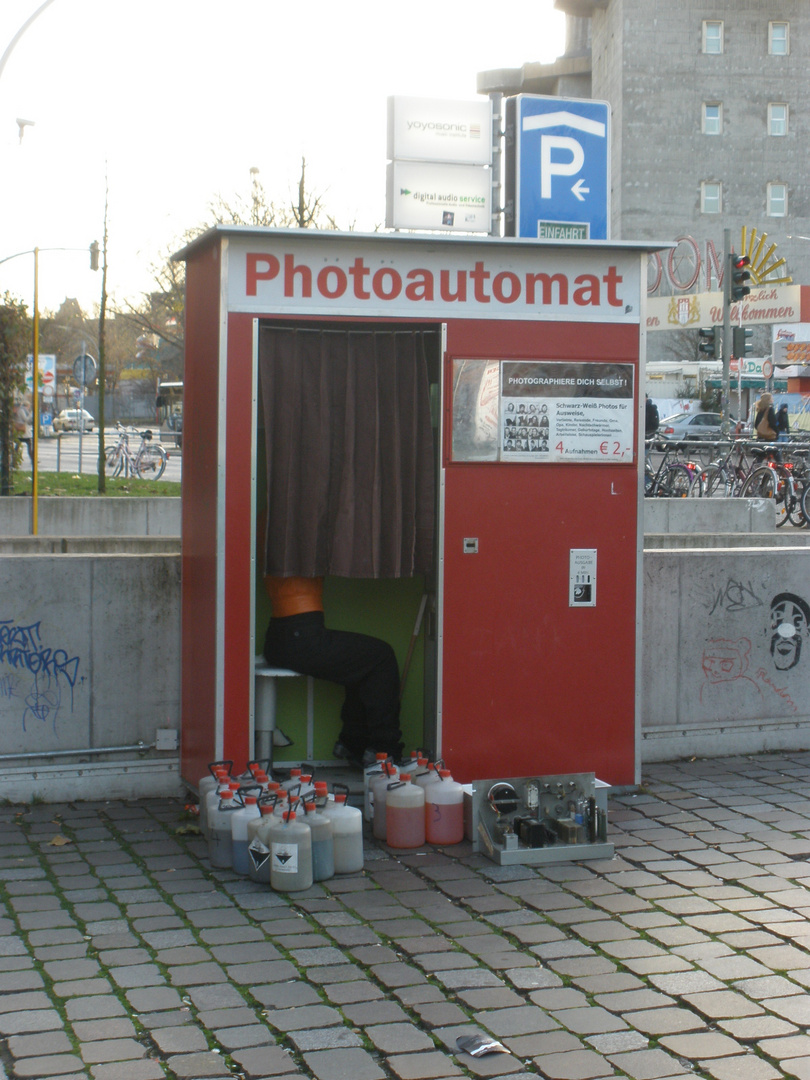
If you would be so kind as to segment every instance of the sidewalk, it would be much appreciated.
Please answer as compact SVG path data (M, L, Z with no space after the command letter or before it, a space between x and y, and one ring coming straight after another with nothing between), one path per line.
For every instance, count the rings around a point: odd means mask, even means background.
M810 753L779 754L645 767L643 790L611 799L612 860L537 868L497 867L465 846L396 854L366 843L366 872L285 897L209 867L200 840L187 834L182 804L156 801L0 807L0 1078L124 1080L225 1077L337 1080L443 1080L464 1075L592 1080L612 1076L651 1080L694 1075L722 1080L765 1080L785 1076L810 1080L810 924ZM490 1032L512 1051L478 1059L454 1053L457 1034Z

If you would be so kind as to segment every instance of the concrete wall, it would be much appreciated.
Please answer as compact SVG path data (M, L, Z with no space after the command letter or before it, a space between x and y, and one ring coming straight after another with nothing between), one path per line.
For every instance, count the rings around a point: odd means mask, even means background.
M180 716L180 562L176 537L153 538L172 550L144 555L149 536L127 542L119 536L94 543L65 534L70 525L98 534L123 519L128 530L169 527L161 514L176 512L178 500L64 500L61 520L55 506L43 514L60 539L12 537L0 543L0 799L59 801L103 794L119 798L181 793L177 752L172 747ZM760 525L759 511L736 500L732 509L721 500L648 500L645 504L646 527L684 529L683 533L656 536L670 548L644 551L642 761L810 746L810 548L775 546L774 541L805 542L805 534L792 530L730 533ZM703 548L676 549L672 541L685 535ZM88 751L141 744L143 749L93 754ZM3 499L0 532L7 532L6 508L19 500ZM55 553L13 554L17 544L27 552L52 547ZM706 533L702 542L694 526L726 530ZM113 544L132 553L105 553ZM150 748L158 735L165 750ZM709 539L726 547L708 549Z
M180 714L180 555L93 555L6 555L0 558L0 758L0 797L29 800L36 795L50 801L66 798L171 793L180 790L176 749L95 754L89 751L155 743L157 730L162 728L161 744L172 746ZM66 751L75 751L70 760L85 763L72 771L56 767ZM96 774L105 776L103 787L92 780Z
M176 537L181 535L180 497L140 497L136 498L95 496L82 498L66 497L45 497L38 499L38 535L66 537L91 536L153 536ZM0 508L0 536L29 536L31 530L31 498L19 496L3 499Z
M747 753L773 749L810 749L810 551L806 548L727 549L723 550L644 551L642 760L669 760L681 757Z
M765 499L718 498L704 499L686 499L646 498L643 505L645 535L654 534L716 534L767 533L772 535L776 534L775 517L772 503Z

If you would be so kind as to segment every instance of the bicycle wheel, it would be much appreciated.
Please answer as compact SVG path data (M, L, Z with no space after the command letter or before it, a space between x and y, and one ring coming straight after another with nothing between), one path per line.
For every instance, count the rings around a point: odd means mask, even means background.
M121 473L123 462L123 456L120 452L119 447L116 446L105 449L105 475L109 477L118 477Z
M800 502L802 514L805 520L806 524L810 525L810 484L804 487L804 491L802 493Z
M808 522L803 507L804 495L808 488L808 484L805 482L799 483L794 480L794 500L788 515L792 524L798 528L803 528L807 526Z
M667 467L666 478L659 492L663 497L678 498L684 498L688 496L694 482L695 474L684 465L675 464Z
M718 498L731 497L733 482L732 478L726 470L715 465L706 469L703 474L703 497L712 498Z
M149 479L156 480L161 477L165 469L167 461L167 453L161 445L145 444L136 460L138 476L142 479Z
M787 492L787 485L782 480L780 492L780 481L772 469L765 465L754 470L745 481L741 493L741 497L758 498L766 498L773 501L775 516L775 523L778 527L787 519L788 503L786 498Z

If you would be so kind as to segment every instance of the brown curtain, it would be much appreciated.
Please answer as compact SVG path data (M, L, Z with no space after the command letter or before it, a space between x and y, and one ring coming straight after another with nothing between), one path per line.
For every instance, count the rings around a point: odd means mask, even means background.
M260 333L259 368L264 412L268 483L265 573L280 576L408 577L431 570L434 517L434 456L429 397L428 349L437 349L437 331L339 328L319 329L265 326Z

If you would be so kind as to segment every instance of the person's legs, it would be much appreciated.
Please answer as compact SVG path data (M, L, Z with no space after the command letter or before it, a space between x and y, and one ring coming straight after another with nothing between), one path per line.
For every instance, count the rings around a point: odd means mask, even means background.
M377 638L353 632L325 629L322 612L313 612L282 619L271 619L266 636L264 654L268 663L340 684L346 688L346 698L341 713L343 725L339 740L353 756L361 757L363 750L367 748L399 755L401 751L401 735L399 725L399 669L394 651L389 644Z

